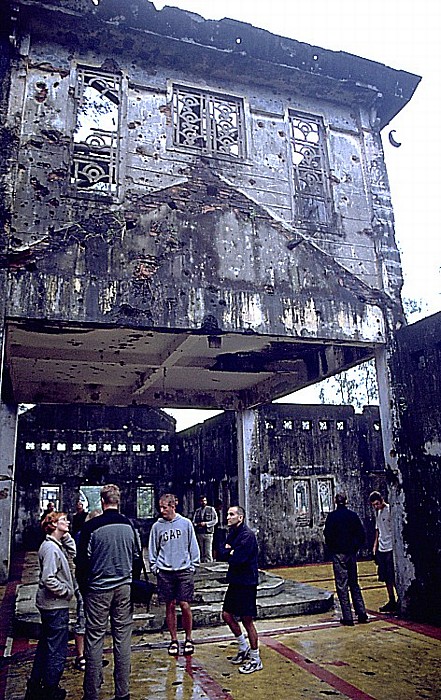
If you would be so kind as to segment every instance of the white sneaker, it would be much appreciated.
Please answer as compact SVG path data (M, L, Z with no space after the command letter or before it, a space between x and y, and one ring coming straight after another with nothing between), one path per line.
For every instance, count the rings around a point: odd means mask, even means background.
M250 655L250 647L248 647L244 650L239 650L235 656L230 659L230 663L237 665L243 664L249 659Z
M251 658L245 665L239 668L239 672L243 674L250 674L263 669L263 665L260 658L256 659Z

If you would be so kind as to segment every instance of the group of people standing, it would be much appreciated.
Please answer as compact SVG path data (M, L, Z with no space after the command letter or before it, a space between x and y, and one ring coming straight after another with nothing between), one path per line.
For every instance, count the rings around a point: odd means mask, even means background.
M64 700L67 692L59 686L67 658L70 601L76 593L80 604L84 607L85 625L82 637L85 653L76 659L84 659L83 700L98 700L102 681L104 641L109 619L113 641L115 700L130 700L129 687L133 607L131 603L131 585L133 568L141 552L139 535L128 518L119 512L120 491L117 485L109 484L102 488L100 493L102 513L90 520L79 503L73 520L75 539L69 532L70 523L66 514L51 508L43 517L41 523L45 538L38 552L40 571L36 603L41 615L41 632L24 700ZM154 524L149 537L148 554L150 569L156 576L159 602L166 606L166 622L171 638L168 650L169 656L178 656L180 652L177 630L176 605L180 606L185 637L182 648L183 655L191 656L194 652L191 604L194 592L194 572L201 559L200 551L193 522L176 512L177 500L175 494L163 494L158 502L161 516ZM224 603L223 618L237 639L239 651L231 660L233 664L239 664L241 673L252 673L262 668L258 647L258 638L255 626L258 573L256 536L244 523L245 513L240 506L229 507L227 518L230 529L224 549L224 556L229 565L227 574L228 588ZM200 507L207 509L198 520L203 529L209 523L214 527L205 498ZM208 558L213 539L207 538L203 546L204 556ZM241 618L249 638L247 643L238 622ZM70 559L75 561L75 576L71 570ZM198 535L213 535L206 531Z
M324 531L325 542L331 554L337 595L339 600L342 615L340 624L353 627L354 623L349 595L351 596L353 607L359 623L366 623L368 618L361 590L359 586L356 555L365 542L365 532L358 515L347 507L347 496L343 493L337 493L335 497L336 509L327 515ZM373 491L370 495L369 500L375 512L375 537L373 545L373 555L378 567L378 579L385 583L389 598L386 604L380 607L379 611L385 613L394 612L399 608L395 592L395 578L392 543L392 525L390 507L378 491Z
M70 533L67 515L51 508L44 514L41 524L46 537L38 552L40 573L36 603L41 615L42 629L24 700L64 700L66 693L59 684L66 663L70 601L76 593L79 605L84 606L85 625L82 631L84 654L77 658L84 659L83 700L98 700L102 682L104 639L110 618L113 641L115 700L129 700L129 687L132 622L131 585L133 568L142 551L138 534L129 519L119 512L120 491L117 485L107 484L100 491L102 513L89 519L79 503L73 521L73 537ZM156 575L159 602L165 604L167 625L170 635L168 654L175 657L181 653L191 657L195 649L192 634L193 623L191 605L194 593L194 573L203 556L204 561L212 561L212 538L218 515L203 496L192 521L177 512L177 497L167 492L159 498L160 516L151 529L148 546L149 569ZM229 507L227 515L228 533L221 557L228 562L227 580L228 586L223 604L222 617L232 632L238 645L237 652L230 660L242 674L251 674L263 668L258 645L258 635L254 622L257 615L258 555L256 535L245 523L245 511L240 505ZM325 541L331 553L337 593L341 608L341 625L354 626L349 594L359 623L367 623L368 617L358 581L356 555L366 539L359 516L347 507L347 495L337 492L335 499L336 509L327 516L324 531ZM392 550L392 532L390 508L380 493L374 490L369 497L376 514L376 533L373 550L378 567L379 580L385 583L390 598L380 612L394 612L397 608ZM185 637L181 648L177 634L177 604L180 608ZM75 577L72 574L69 558L75 559Z

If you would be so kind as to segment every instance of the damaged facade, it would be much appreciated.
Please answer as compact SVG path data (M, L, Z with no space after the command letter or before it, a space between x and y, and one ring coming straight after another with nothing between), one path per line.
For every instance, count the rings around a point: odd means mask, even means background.
M160 494L171 490L179 496L180 512L192 518L201 494L206 494L210 503L218 506L221 525L225 532L227 507L239 500L237 435L234 412L226 412L180 433L175 433L175 420L161 411L143 407L53 406L40 405L20 416L17 445L16 500L14 522L15 544L27 548L35 548L41 540L39 517L48 500L52 499L61 510L72 513L79 493L91 511L95 506L93 501L102 484L116 481L122 487L122 509L130 517L136 519L146 543L150 529L158 514L157 507ZM339 489L347 492L351 505L363 520L367 535L363 554L369 556L374 538L373 513L367 498L374 488L385 489L385 475L378 407L367 407L361 415L349 406L272 404L259 407L255 462L250 475L248 520L258 536L260 565L264 567L320 562L328 558L323 536L325 517L334 506L334 495Z
M235 410L239 460L238 489L247 508L258 417L255 407L375 356L379 375L381 422L388 466L395 468L391 408L395 401L387 370L393 332L404 322L400 298L402 280L380 132L411 98L420 78L359 57L310 46L232 20L212 21L168 7L159 12L146 0L102 0L97 6L89 0L9 0L2 5L1 118L3 209L0 254L2 362L0 420L2 447L0 470L7 496L0 503L0 578L6 578L8 566L17 404L30 403L207 407ZM406 504L392 492L391 501L397 509L397 553L403 569L402 588L408 586L410 568L401 535Z

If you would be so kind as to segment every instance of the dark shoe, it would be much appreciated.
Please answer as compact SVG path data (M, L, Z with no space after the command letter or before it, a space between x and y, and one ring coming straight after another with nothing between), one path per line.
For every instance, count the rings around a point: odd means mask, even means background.
M44 695L42 695L42 699L44 697L51 700L65 700L67 694L66 690L58 686L54 687L55 686L45 686L45 684L42 688Z
M368 622L368 615L366 614L360 614L362 615L358 615L358 622L359 624L363 624Z
M354 622L353 619L347 619L341 618L339 621L341 625L348 626L354 626Z
M385 612L383 613L392 612L396 612L398 608L397 602L393 601L388 601L385 605L379 608L379 612Z
M43 689L41 683L29 680L28 679L24 700L43 700Z
M184 643L183 652L184 656L191 656L194 652L194 644L192 640L190 639L186 639Z

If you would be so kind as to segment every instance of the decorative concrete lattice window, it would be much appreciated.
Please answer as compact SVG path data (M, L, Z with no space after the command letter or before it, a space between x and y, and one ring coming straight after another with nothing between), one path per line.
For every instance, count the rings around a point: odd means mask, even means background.
M112 445L108 443L104 443L103 446L103 452L111 452L112 450Z
M51 444L47 442L43 442L42 444L41 442L41 451L50 451L51 449Z
M96 452L97 450L97 444L95 443L89 443L87 447L88 452Z
M151 483L147 485L137 487L137 518L153 518L155 515L155 505L154 507L155 500L154 487Z
M73 443L72 446L72 451L81 451L82 447L81 443Z
M155 452L155 445L151 444L147 444L146 449L147 452Z
M25 445L25 449L28 450L35 450L35 442L26 442Z
M170 449L168 444L162 444L160 450L161 448L161 452L169 452Z
M268 431L272 431L275 430L275 425L274 421L265 420L265 426Z
M284 420L283 423L283 428L286 430L293 430L293 421L291 420Z
M66 450L66 443L62 443L58 442L56 447L57 451L61 452L65 452Z
M324 129L322 121L319 117L295 113L290 113L290 127L291 151L295 189L295 222L300 227L328 227L331 217L331 195L329 187L329 169L324 148Z
M323 432L328 430L329 428L329 424L327 420L319 420L319 430Z
M116 193L118 181L119 139L121 112L121 85L122 79L120 75L78 67L75 93L76 103L76 126L73 138L73 151L71 173L71 185L78 192L98 192L110 194Z
M320 524L323 524L324 521L329 512L333 511L334 491L334 484L332 479L329 478L325 479L318 479L317 483L319 510Z
M126 444L118 444L117 449L118 452L122 453L127 451L127 447Z
M312 521L311 508L310 485L309 480L303 479L296 479L294 482L294 507L297 524L300 526L308 526Z
M340 421L342 420L336 422L336 427L337 431L344 431L345 429L345 425L344 421Z
M132 447L132 452L136 453L140 453L141 451L141 445L139 444L133 444Z
M238 98L175 85L173 89L173 141L175 145L196 149L210 155L224 155L239 158L245 156L244 139L244 124L243 101Z
M301 425L301 429L304 431L310 431L311 429L311 421L307 420L302 420Z

